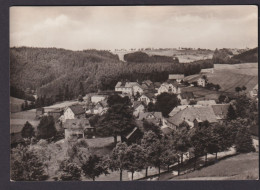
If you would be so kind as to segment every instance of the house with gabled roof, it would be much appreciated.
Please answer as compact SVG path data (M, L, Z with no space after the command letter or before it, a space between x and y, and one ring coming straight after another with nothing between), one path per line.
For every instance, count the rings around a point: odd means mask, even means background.
M85 111L82 105L77 104L75 105L69 106L65 109L64 114L64 120L71 119L77 119L84 118L85 116Z
M94 128L90 126L89 120L85 118L80 118L82 119L67 119L64 124L65 134L65 139L70 141L74 141L80 138L85 138L85 134L90 133L94 133L95 131L95 129Z
M138 101L141 101L144 102L147 106L150 102L155 103L156 101L156 99L154 94L152 93L146 93L142 95L138 98Z
M163 117L161 112L143 112L145 113L140 113L139 116L138 120L147 120L147 121L155 124L156 125L157 125L161 127L166 126L166 121L164 117Z
M160 95L162 93L166 92L168 93L179 94L181 93L181 89L178 83L177 85L177 82L173 83L172 83L171 83L166 82L162 83L160 87L159 86L158 91L156 95Z
M216 105L211 105L212 108L215 114L217 119L219 120L223 120L227 119L228 110L230 105L231 104L214 104Z
M106 95L102 95L96 94L91 96L91 102L93 103L97 103L105 100L109 97Z
M137 93L142 94L143 92L143 90L141 86L138 82L118 82L115 87L115 91L118 92L124 93L132 95L136 95Z
M175 127L173 126L177 127L184 121L186 121L192 128L194 124L190 124L196 119L202 121L206 121L206 119L209 123L213 123L217 122L217 118L214 112L212 107L208 106L198 106L200 107L194 106L190 106L192 107L187 107L184 109L180 111L173 116L168 118L167 121L169 125L170 126Z

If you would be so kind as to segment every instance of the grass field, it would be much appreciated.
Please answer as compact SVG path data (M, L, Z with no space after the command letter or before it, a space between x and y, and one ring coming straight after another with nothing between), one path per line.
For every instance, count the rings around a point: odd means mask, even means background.
M259 157L258 153L249 153L247 154L242 154L221 160L220 162L197 171L173 178L172 180L244 180L249 179L253 180L259 178L258 173L259 175Z
M252 90L258 82L258 63L245 63L243 64L228 65L224 64L215 64L214 67L214 73L211 73L207 74L208 80L211 83L218 84L222 87L221 88L218 92L205 89L198 87L191 87L183 89L183 91L192 91L195 95L196 96L203 96L207 94L233 94L235 93L235 89L237 86L242 87L242 86L246 86L247 88L246 92L248 92ZM187 81L192 81L200 77L199 73L198 75L193 75L185 77L186 82Z
M12 97L10 97L10 109L11 113L18 112L22 111L21 110L21 107L25 100ZM28 105L30 102L31 101L28 101Z

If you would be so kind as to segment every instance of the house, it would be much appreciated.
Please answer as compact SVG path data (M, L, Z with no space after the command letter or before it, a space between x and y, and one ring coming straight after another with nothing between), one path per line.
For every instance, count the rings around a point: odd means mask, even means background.
M160 88L161 84L160 82L155 82L154 85L155 90L158 90Z
M145 108L142 102L138 101L134 101L133 104L133 108L134 110L133 115L136 117L138 117L140 113L144 113L145 109Z
M185 92L178 94L178 96L177 96L180 101L181 105L188 105L192 99L193 100L194 100L194 96L193 92Z
M171 117L178 113L180 111L188 107L201 107L201 105L180 105L176 107L168 114L170 117Z
M188 123L191 127L195 126L192 124L195 119L197 119L201 121L206 121L206 120L210 123L218 122L217 121L217 119L212 107L204 106L189 106L175 114L174 116L167 118L168 126L173 127L177 127L184 121Z
M181 93L181 88L175 83L169 83L165 82L163 83L162 83L158 90L157 94L155 95L158 95L165 92L170 93L177 94Z
M159 126L162 127L166 126L167 124L167 123L164 117L163 117L161 112L143 112L145 113L140 113L139 116L138 120L147 120L149 122L154 123L154 124Z
M125 136L126 135L122 135L121 140L123 142L125 142L129 145L133 143L138 143L142 137L142 133L138 127L135 127L130 133Z
M230 104L214 104L216 105L211 105L212 108L215 114L217 119L220 120L225 120L227 117L228 111Z
M200 86L205 87L206 85L206 80L204 78L200 77L197 81L197 85Z
M143 102L147 105L151 102L153 103L157 102L156 101L154 94L150 93L145 93L147 94L144 94L138 98L138 101L142 101Z
M108 108L107 107L108 105L106 101L104 100L105 101L101 101L96 104L93 109L93 114L97 114L102 115L106 112Z
M201 69L200 73L202 74L213 73L214 73L214 68L208 68L206 69Z
M64 120L71 119L77 119L84 118L85 116L85 109L84 111L83 106L76 104L78 105L73 105L66 108L64 112Z
M91 102L96 104L97 103L103 101L107 99L107 96L105 95L96 95L98 94L91 96Z
M184 78L184 74L169 74L169 78L170 80L174 80L178 82L179 84Z
M202 101L197 101L197 105L205 106L209 106L217 104L216 103L216 101L214 100L200 100Z
M95 128L91 127L88 119L84 118L80 118L82 119L67 119L64 124L65 134L65 139L70 141L74 141L80 138L85 138L85 135L92 134L95 132Z
M140 85L136 82L118 82L115 87L115 91L117 92L121 92L126 94L135 95L138 93L141 94L143 93L143 89L142 89L141 85Z
M36 117L37 119L41 118L44 114L44 108L40 107L42 108L36 108Z

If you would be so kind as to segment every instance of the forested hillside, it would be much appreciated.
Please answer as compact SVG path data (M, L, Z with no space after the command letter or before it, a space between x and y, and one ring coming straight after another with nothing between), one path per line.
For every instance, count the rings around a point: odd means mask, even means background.
M38 96L55 97L61 90L64 91L66 87L72 97L77 97L81 90L79 85L81 82L85 93L96 91L98 89L104 90L113 89L117 81L124 79L134 81L148 79L155 81L166 81L169 73L184 73L185 75L189 75L199 73L202 68L208 68L213 66L213 64L208 62L190 63L171 63L167 62L163 63L129 63L120 61L117 54L115 55L107 51L88 50L82 51L75 51L53 48L32 48L22 47L18 48L10 48L10 80L11 86L25 90L26 88L37 89Z
M258 60L258 48L255 48L244 52L236 55L233 55L232 51L224 48L225 49L216 49L213 55L213 57L212 59L214 64L231 64L248 63L257 62Z

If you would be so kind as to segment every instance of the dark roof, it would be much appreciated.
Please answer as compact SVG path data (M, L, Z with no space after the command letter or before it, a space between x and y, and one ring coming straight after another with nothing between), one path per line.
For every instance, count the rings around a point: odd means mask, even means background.
M180 95L182 99L194 99L194 96L193 92L184 92L180 94Z
M218 119L225 119L227 115L229 106L231 105L228 104L215 104L217 105L213 105L211 106L214 112Z
M165 128L161 128L162 133L166 135L167 135L171 134L174 130L169 127L163 127Z
M141 105L142 105L144 104L140 101L134 101L133 104L133 108L135 109Z
M67 129L83 129L83 130L87 128L93 128L90 125L89 120L85 118L81 118L83 119L67 119L64 124L64 128Z
M184 74L169 74L169 79L184 79Z
M161 83L159 82L155 82L154 85L157 89L158 88L161 86Z
M85 113L85 111L81 105L71 105L73 106L69 106L69 107L75 115L80 115Z
M188 107L180 111L173 116L168 119L169 122L175 124L173 125L178 126L185 120L192 122L197 118L203 121L209 121L210 123L217 122L217 118L214 112L212 107L204 106L200 107Z

